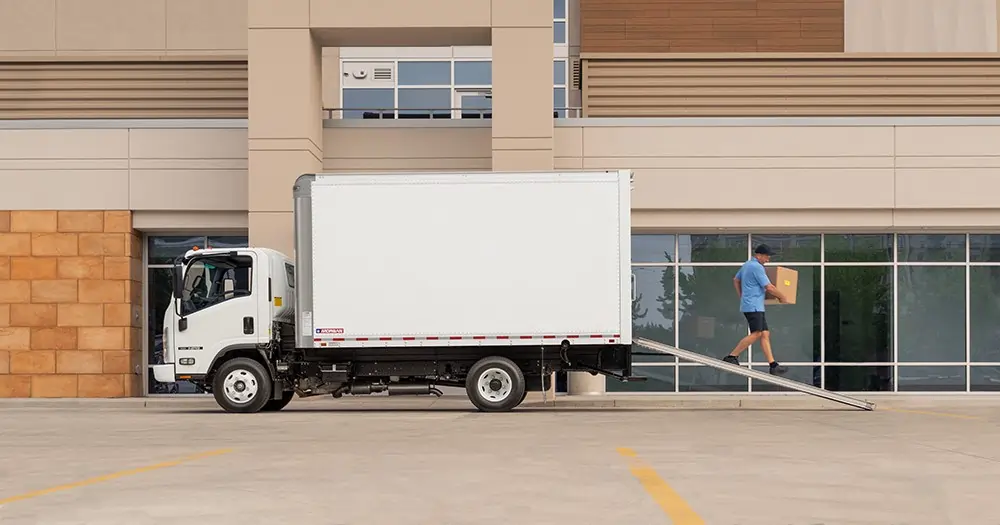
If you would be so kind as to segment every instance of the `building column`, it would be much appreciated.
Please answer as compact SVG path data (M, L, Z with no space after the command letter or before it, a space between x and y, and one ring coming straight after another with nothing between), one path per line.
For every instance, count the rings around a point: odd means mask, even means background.
M308 2L295 1L268 9L251 9L248 40L249 74L249 118L248 137L249 159L249 236L251 245L276 249L293 256L293 184L299 175L322 171L322 52L308 28ZM299 3L304 3L307 9L290 9ZM271 2L256 0L262 6Z
M535 0L504 0L492 2L492 77L493 81L492 156L493 171L553 170L553 68L552 3Z

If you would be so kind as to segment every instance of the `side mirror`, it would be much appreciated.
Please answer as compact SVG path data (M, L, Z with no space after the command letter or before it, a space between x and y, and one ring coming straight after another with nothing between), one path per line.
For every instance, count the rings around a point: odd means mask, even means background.
M177 328L179 332L185 331L187 327L187 319L181 314L181 300L183 296L183 263L178 261L174 263L172 270L172 278L173 304L175 312L178 318L178 326Z

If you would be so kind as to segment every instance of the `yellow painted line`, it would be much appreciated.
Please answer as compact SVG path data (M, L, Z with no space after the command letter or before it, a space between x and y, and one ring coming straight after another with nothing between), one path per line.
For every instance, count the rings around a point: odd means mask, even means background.
M636 452L630 448L617 448L620 455L629 459L631 473L641 484L646 491L672 521L676 525L705 525L704 520L688 505L686 501L667 484L657 473L653 468L643 463Z
M216 456L232 452L232 449L218 449L184 457L174 460L117 472L112 473L80 481L48 488L0 499L0 506L10 503L25 500L58 492L78 488L137 474L180 465L189 462L209 457Z
M926 415L941 417L947 417L963 419L978 420L983 419L982 417L963 414L930 411L916 410L898 409L886 407L881 408L891 412L904 413Z

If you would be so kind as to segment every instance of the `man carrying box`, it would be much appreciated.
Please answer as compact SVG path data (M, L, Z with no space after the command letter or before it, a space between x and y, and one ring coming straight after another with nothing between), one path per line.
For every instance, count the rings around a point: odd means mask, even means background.
M770 365L770 374L786 374L787 368L776 362L773 356L770 343L770 334L765 315L765 297L769 293L783 303L787 298L770 281L763 265L770 261L773 251L765 244L761 244L755 250L754 256L740 267L734 278L734 285L740 298L740 308L748 322L750 334L743 338L729 355L722 360L739 366L738 356L752 344L759 340L764 353Z

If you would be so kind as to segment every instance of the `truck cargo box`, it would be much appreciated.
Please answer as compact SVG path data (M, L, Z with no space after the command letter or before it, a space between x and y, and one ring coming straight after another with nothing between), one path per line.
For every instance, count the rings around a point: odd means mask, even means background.
M565 339L574 344L631 344L630 227L630 170L577 172L352 174L322 174L302 176L296 186L296 336L299 347L359 347L523 345L556 344Z

